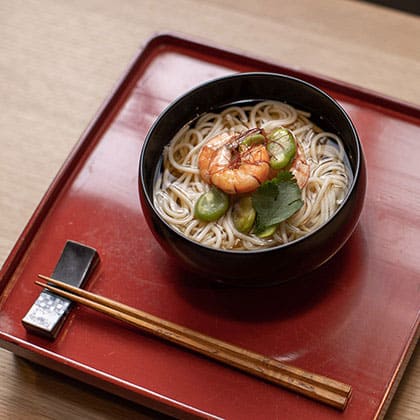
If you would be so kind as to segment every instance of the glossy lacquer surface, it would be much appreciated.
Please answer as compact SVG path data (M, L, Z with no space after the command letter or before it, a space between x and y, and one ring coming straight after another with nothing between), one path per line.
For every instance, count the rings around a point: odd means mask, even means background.
M0 281L0 344L18 354L148 406L184 417L190 415L246 419L263 418L358 419L374 417L383 411L408 357L417 334L419 302L420 208L418 158L420 151L420 110L339 83L169 36L162 36L153 39L138 56L110 99L87 130L31 220L2 270ZM199 83L235 71L279 71L302 78L325 90L346 109L358 130L366 157L368 178L367 194L359 225L343 249L325 266L297 281L274 287L237 289L198 282L168 258L149 230L141 211L138 194L138 162L143 139L156 117L174 99ZM55 266L65 243L69 238L97 249L101 260L86 287L95 292L212 336L352 385L354 393L346 410L342 413L141 333L82 307L76 305L55 342L26 333L21 323L22 318L39 294L39 289L33 283L38 272L49 275Z

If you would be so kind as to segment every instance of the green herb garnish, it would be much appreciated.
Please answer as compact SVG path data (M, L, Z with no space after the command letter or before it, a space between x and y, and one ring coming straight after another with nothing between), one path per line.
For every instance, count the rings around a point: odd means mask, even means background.
M256 222L254 231L257 235L266 230L269 226L277 225L288 218L301 208L303 204L301 197L301 192L293 175L289 172L280 172L275 179L264 182L252 195L252 203L256 213Z

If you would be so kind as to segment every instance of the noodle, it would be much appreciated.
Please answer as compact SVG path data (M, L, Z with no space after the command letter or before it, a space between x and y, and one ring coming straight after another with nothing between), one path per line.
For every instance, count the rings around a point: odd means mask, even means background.
M318 228L334 215L346 195L351 175L345 163L345 150L339 137L332 133L324 132L309 119L310 115L281 102L264 101L252 106L232 106L219 113L208 113L201 116L192 127L184 126L164 149L163 157L162 172L157 179L154 190L154 205L164 220L187 237L209 247L238 250L255 250L288 243L304 236ZM194 206L199 197L209 189L210 185L202 180L198 167L198 158L201 148L209 139L222 132L244 131L256 127L269 131L279 126L291 130L303 151L310 168L309 179L301 191L303 206L293 215L281 223L274 234L268 238L261 238L251 233L245 234L238 231L234 226L231 208L216 222L203 222L194 218Z

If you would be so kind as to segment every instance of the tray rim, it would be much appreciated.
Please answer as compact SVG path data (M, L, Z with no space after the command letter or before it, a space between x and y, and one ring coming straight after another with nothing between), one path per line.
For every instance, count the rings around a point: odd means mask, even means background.
M15 337L9 334L1 332L0 337L1 347L17 355L47 368L108 392L116 395L124 399L134 401L139 404L162 413L174 416L181 415L186 419L221 419L221 417L199 409L166 396L135 384L94 368L87 365L57 354L37 345L29 343L24 340ZM127 393L131 395L132 399L127 397Z
M280 69L286 71L290 75L298 78L303 77L310 83L318 83L323 85L336 91L347 95L352 94L363 102L368 102L373 106L377 106L382 109L391 109L395 112L404 113L403 119L420 123L420 104L419 105L406 101L360 86L356 84L344 81L312 71L301 68L294 67L253 54L235 49L225 48L214 43L195 37L193 38L186 35L175 32L157 32L154 36L150 38L145 45L145 49L156 42L164 44L176 44L184 46L191 46L202 51L206 51L206 55L217 53L217 56L224 58L233 58L242 65L251 65L255 67L266 67L259 71L268 72L273 71L278 73ZM410 117L414 117L412 121Z
M247 66L257 67L259 71L286 72L294 77L303 78L309 82L348 96L352 96L356 100L384 110L390 115L397 113L402 120L420 124L420 106L407 102L349 83L308 71L290 67L241 52L216 46L206 41L194 39L172 32L155 33L143 43L114 87L81 134L41 199L9 254L0 270L0 304L2 300L2 295L22 257L27 251L39 228L65 184L72 181L70 176L77 168L83 154L95 145L108 122L114 114L113 110L118 102L124 100L133 83L132 74L146 67L157 51L170 47L181 50L195 50L206 56L212 55ZM213 415L138 386L62 356L9 334L0 330L0 346L20 356L81 381L128 399L120 390L121 387L142 400L132 399L138 403L171 415L181 414L186 418L220 418ZM378 407L375 418L382 417L390 404L420 336L420 312L419 312L393 375ZM96 371L99 375L93 376L90 371Z

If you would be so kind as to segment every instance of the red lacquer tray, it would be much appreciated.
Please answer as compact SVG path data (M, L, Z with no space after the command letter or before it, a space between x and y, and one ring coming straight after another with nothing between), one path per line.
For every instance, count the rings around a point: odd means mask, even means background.
M417 339L419 304L420 207L418 159L420 155L420 109L338 82L169 35L153 37L142 50L112 95L87 130L51 186L3 267L0 279L0 342L3 347L29 359L152 408L181 417L194 416L252 419L258 418L319 419L369 419L383 414ZM237 71L273 71L300 77L324 89L340 102L353 119L361 138L367 159L368 185L366 202L358 228L341 252L326 266L298 281L275 287L239 290L195 283L194 278L180 269L162 252L145 223L139 204L137 182L139 153L147 131L159 113L175 98L201 82ZM27 333L20 321L40 292L34 281L38 273L51 274L67 239L75 240L98 249L102 261L87 286L91 290L212 336L352 385L354 394L343 413L141 333L82 307L75 307L57 339L52 342Z

